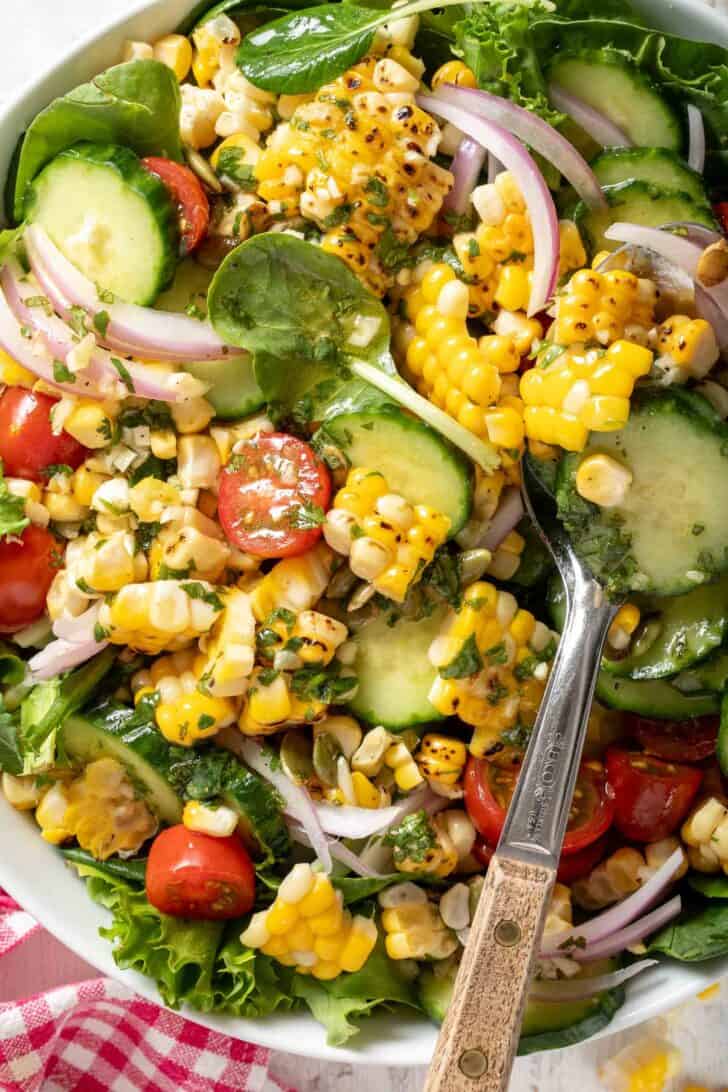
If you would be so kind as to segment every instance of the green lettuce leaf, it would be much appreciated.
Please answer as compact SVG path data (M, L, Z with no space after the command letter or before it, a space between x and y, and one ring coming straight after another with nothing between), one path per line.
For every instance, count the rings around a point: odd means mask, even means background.
M0 460L0 541L6 537L11 538L19 536L30 523L25 513L25 504L23 498L10 493L2 471L2 463Z
M360 971L325 982L295 974L292 981L292 994L305 1002L316 1019L326 1027L328 1045L341 1046L360 1029L352 1020L367 1016L376 1006L398 1003L420 1010L420 1005L412 984L403 977L397 965L388 958L380 941L365 965Z
M648 953L662 953L682 962L695 962L725 956L728 952L728 905L719 899L686 906L678 918L667 925L652 938L648 946Z

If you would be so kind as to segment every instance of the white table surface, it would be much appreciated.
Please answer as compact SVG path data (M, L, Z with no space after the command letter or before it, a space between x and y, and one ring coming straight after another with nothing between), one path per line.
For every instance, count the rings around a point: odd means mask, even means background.
M99 23L125 11L130 5L128 0L0 0L4 28L0 40L0 101ZM724 984L718 998L707 1003L697 1000L670 1015L665 1021L653 1021L653 1031L666 1036L683 1050L685 1064L684 1079L706 1086L715 1092L728 1083L728 984ZM635 1032L625 1033L592 1044L517 1061L510 1092L598 1092L597 1066L631 1040L646 1032L644 1027ZM402 1068L385 1069L316 1063L281 1052L274 1056L272 1070L301 1092L419 1092L423 1082L423 1070L409 1066L403 1057ZM44 981L48 985L77 980L91 973L87 967L46 936L30 942L43 946L40 962L48 969ZM682 1078L675 1088L683 1088ZM22 958L29 957L24 947Z

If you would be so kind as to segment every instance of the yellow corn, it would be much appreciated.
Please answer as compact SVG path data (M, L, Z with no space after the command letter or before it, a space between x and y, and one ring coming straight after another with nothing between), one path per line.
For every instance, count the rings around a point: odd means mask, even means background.
M322 596L333 572L335 556L333 551L323 541L304 554L279 561L250 592L251 607L258 622L264 622L276 608L297 612L311 609Z
M84 399L80 399L65 419L63 426L66 431L86 447L93 449L107 446L111 441L114 422L112 417L99 402Z
M603 908L628 896L638 889L668 858L681 845L676 837L669 837L645 846L643 851L629 847L621 847L595 867L588 876L578 880L572 885L573 898L582 908L593 911ZM683 866L678 872L676 878L681 878L687 870L688 865L686 856Z
M414 95L420 80L391 58L367 57L332 83L320 88L313 101L300 105L289 119L274 131L256 166L259 193L275 214L289 218L300 215L315 222L324 233L321 245L327 252L338 255L371 290L382 295L394 278L377 250L386 230L398 241L411 243L430 228L453 181L450 173L432 162L441 136L436 122L416 105Z
M728 875L728 809L717 797L710 797L697 805L691 812L681 829L681 839L687 846L688 858L691 866L698 871L709 873L723 871Z
M262 735L275 733L288 724L311 723L321 719L329 707L318 699L301 699L293 692L290 673L258 668L251 673L250 682L239 723L242 732L247 735Z
M40 828L43 839L54 845L59 845L73 837L75 832L66 824L66 817L69 801L66 787L60 782L55 782L45 793L35 811L35 818Z
M111 601L102 603L99 614L99 624L107 633L111 643L126 645L139 651L151 653L181 649L211 629L223 607L222 601L210 585L200 581L159 580L151 583L131 583L122 588Z
M150 683L138 689L135 695L135 702L153 691L158 691L159 699L154 710L156 723L167 740L182 746L193 746L198 741L215 735L223 727L234 722L236 715L236 705L230 699L211 696L200 689L201 675L205 660L192 650L183 650L172 655L161 657L150 667Z
M424 569L432 560L437 549L446 539L450 524L448 517L425 505L411 505L403 498L390 492L385 477L379 472L360 467L350 470L345 487L339 490L324 523L324 537L331 548L348 557L351 570L355 575L371 584L377 592L398 602L403 602L409 588L419 579Z
M673 315L651 332L650 341L656 352L655 366L666 380L680 382L704 377L718 360L720 352L713 329L704 319L696 318L692 319L684 315Z
M3 350L0 348L0 383L9 386L15 385L30 388L36 383L36 376L19 364Z
M650 1037L645 1037L624 1048L599 1068L599 1076L603 1087L610 1092L663 1092L671 1080L679 1074L682 1068L682 1060L680 1051L668 1042Z
M616 269L601 273L593 269L580 269L571 278L562 293L556 297L555 318L550 335L555 344L563 346L596 342L605 347L617 340L626 339L646 346L649 331L654 324L654 309L658 291L652 281L637 277L628 271Z
M404 792L408 792L422 784L424 779L406 744L400 740L388 748L384 756L384 764L394 771L394 779L399 789Z
M150 572L152 579L163 579L166 574L177 574L214 583L222 579L231 551L218 524L194 508L186 507L180 519L176 519L163 527L157 535L149 552Z
M629 416L629 402L636 380L649 373L653 355L649 349L625 340L614 340L606 351L577 347L559 352L559 346L546 348L541 362L546 365L533 367L521 377L520 394L525 404L524 419L526 434L529 438L547 444L556 444L570 451L580 451L586 446L589 431L611 431L623 428ZM547 363L551 353L557 354Z
M455 715L476 729L469 747L472 753L502 763L512 759L514 748L503 740L503 734L517 726L526 731L533 725L548 676L557 638L528 611L520 610L514 596L485 582L477 582L467 589L462 607L451 615L430 648L430 659L439 672L429 694L430 701L443 715Z
M609 455L598 453L585 457L578 466L575 481L577 492L585 499L599 506L610 508L623 504L633 479L632 472L623 464Z
M74 523L83 521L89 514L89 508L76 500L73 495L58 493L47 490L43 494L42 502L49 514L49 518L55 522L61 523L65 522Z
M246 692L255 657L255 620L251 609L249 595L237 588L231 587L220 593L225 608L208 637L203 638L201 644L206 655L206 659L201 676L206 690L212 697L230 697L242 695Z
M261 149L258 143L245 133L240 132L229 136L218 145L210 158L210 163L214 170L218 169L221 154L228 149L234 148L238 153L239 164L254 167L261 155Z
M182 504L179 490L170 483L149 476L144 478L131 488L129 492L129 507L141 522L150 522L159 521L161 516L171 507L176 507Z
M341 894L335 890L328 876L313 872L309 864L297 864L281 884L276 899L270 908L255 914L240 939L244 946L260 950L285 965L294 966L299 973L323 980L335 979L343 972L353 973L361 969L367 961L377 941L378 931L374 921L344 910Z
M83 463L74 473L72 479L72 488L74 498L78 504L84 507L90 507L95 492L109 477L91 470Z
M618 611L609 629L607 640L609 645L618 651L622 651L628 647L631 639L641 619L640 609L634 604L626 603Z
M264 622L264 627L258 637L265 635L264 654L272 660L277 652L290 650L304 664L316 664L329 665L340 645L347 639L348 633L347 627L337 620L317 611L304 610L296 614L290 611L278 609Z
M190 800L184 805L182 820L184 826L189 830L206 834L212 837L228 837L234 833L238 825L239 817L234 810L225 806L212 807L198 801Z
M178 34L170 34L161 38L154 43L153 49L154 59L168 66L173 71L179 82L183 81L187 76L190 70L192 62L192 47L188 37Z
M135 790L122 765L112 758L100 758L86 766L81 776L71 782L67 789L68 805L64 818L64 826L77 838L79 845L102 861L115 854L132 855L157 831L157 821L142 799L137 799Z
M443 959L452 954L457 949L458 943L456 937L445 925L435 905L425 900L403 904L384 910L381 916L381 923L386 935L385 944L387 954L392 960L415 959Z
M82 591L86 585L95 592L105 593L118 591L126 585L146 580L147 564L144 554L136 551L133 533L126 531L116 531L107 536L93 532L84 539L76 540L76 548L73 552L73 562L68 564L69 576Z
M150 442L150 447L152 452L157 458L164 459L172 459L176 457L177 451L177 438L175 432L169 428L163 429L155 429L151 431Z
M428 782L451 787L456 786L462 777L467 757L467 750L465 744L455 738L435 733L428 733L422 738L416 758L421 772Z
M472 70L460 60L454 60L445 63L434 73L431 83L432 89L436 90L441 84L453 84L464 87L477 88L477 80Z
M520 565L522 555L525 548L525 539L515 529L506 536L496 549L486 570L487 574L499 580L510 580L516 573Z
M371 809L376 809L382 806L382 795L379 789L360 771L355 770L352 774L352 782L357 806L363 807Z
M192 434L201 432L206 429L215 414L214 407L203 397L196 397L180 402L171 404L170 410L177 432L181 434Z

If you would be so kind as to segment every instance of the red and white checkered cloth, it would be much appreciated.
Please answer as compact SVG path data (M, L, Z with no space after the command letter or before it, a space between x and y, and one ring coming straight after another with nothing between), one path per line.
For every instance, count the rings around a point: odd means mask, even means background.
M4 1092L290 1092L268 1074L269 1051L212 1031L146 1001L112 979L100 978L56 988L21 1000L0 1003L0 1089ZM41 927L0 890L0 959Z

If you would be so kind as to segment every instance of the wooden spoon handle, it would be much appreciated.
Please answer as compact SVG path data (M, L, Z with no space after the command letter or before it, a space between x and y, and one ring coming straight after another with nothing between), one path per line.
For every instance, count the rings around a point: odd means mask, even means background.
M450 1006L439 1036L434 1057L425 1084L426 1092L506 1092L520 1032L521 1019L555 876L553 869L502 857L496 853L490 862L469 938L458 973Z

